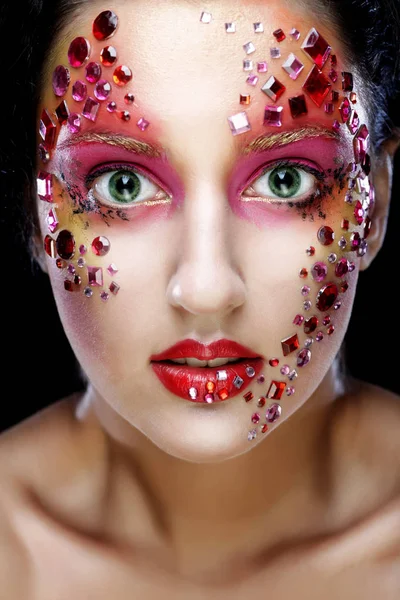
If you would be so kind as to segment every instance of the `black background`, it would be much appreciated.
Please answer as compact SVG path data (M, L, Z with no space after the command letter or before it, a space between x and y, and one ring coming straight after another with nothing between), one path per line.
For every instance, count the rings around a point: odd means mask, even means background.
M81 384L74 356L62 328L47 277L37 268L33 270L26 251L17 240L12 224L2 219L0 232L3 246L2 269L2 373L0 430L8 428L46 406L80 388ZM395 159L395 173L391 209L387 234L383 248L369 269L360 275L356 299L346 340L347 365L353 375L396 392L400 394L399 371L400 314L399 305L399 272L398 255L400 212L399 202L400 186L400 153Z

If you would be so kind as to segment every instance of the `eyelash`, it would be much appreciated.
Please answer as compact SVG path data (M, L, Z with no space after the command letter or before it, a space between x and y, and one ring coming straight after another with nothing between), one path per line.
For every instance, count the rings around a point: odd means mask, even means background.
M321 200L327 194L322 191L322 185L328 176L323 172L313 167L300 160L292 159L282 159L263 166L256 171L249 179L244 188L239 189L240 197L245 191L250 189L263 175L280 167L285 167L296 168L306 172L315 177L317 184L317 190L306 198L297 201L289 199L285 201L281 201L276 199L271 199L261 196L244 196L253 201L259 200L267 204L278 206L284 205L290 208L297 208L303 210L312 206L316 199ZM129 171L135 174L139 174L147 178L158 186L166 194L168 198L172 197L154 175L146 170L126 163L119 164L109 164L101 166L89 174L85 179L85 186L89 193L92 189L92 183L100 176L107 173L122 171ZM156 204L155 200L148 200L137 202L136 206L142 206ZM103 205L110 206L94 197L93 198L99 206ZM131 204L122 205L125 209L135 206L135 202Z

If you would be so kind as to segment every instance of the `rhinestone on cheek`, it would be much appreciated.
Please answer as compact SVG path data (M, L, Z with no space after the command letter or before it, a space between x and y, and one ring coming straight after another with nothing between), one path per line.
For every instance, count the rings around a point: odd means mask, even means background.
M261 375L257 378L257 383L262 384L265 382L265 377L263 374Z
M81 130L81 126L82 124L80 115L76 113L71 113L67 121L68 128L71 133L77 133Z
M247 55L248 54L254 53L256 49L253 43L251 42L249 42L245 44L244 43L243 48Z
M55 69L53 73L52 83L53 91L56 96L61 97L65 95L69 86L70 82L70 73L69 69L62 65L58 65Z
M100 256L104 256L109 252L110 248L110 242L107 237L102 236L98 236L93 240L91 245L92 251L95 255Z
M250 105L251 100L251 96L249 95L244 95L240 94L240 104L245 105Z
M55 144L56 137L57 125L50 114L47 109L43 109L40 120L39 127L39 133L44 143L45 147L49 150L53 149Z
M75 68L79 68L86 62L89 57L90 53L90 45L88 41L83 37L77 37L72 41L68 50L68 60L71 66Z
M124 97L124 102L129 105L132 105L134 103L134 99L135 99L133 94L131 93L127 93Z
M283 354L285 357L292 353L299 348L300 345L299 340L297 334L296 334L292 336L288 338L287 338L281 342Z
M113 76L114 83L119 86L121 87L126 85L131 81L133 76L131 71L128 66L122 65L115 69Z
M246 83L254 87L255 86L256 86L259 80L259 78L258 76L253 74L253 75L248 76L246 80Z
M297 358L297 366L301 368L302 368L308 365L311 360L311 351L308 349L303 349L298 353Z
M44 201L52 203L53 201L53 175L44 171L39 171L37 178L37 193L39 198Z
M316 305L317 309L323 312L327 312L335 303L337 299L339 292L338 288L334 283L330 283L325 286L319 291L317 296Z
M46 235L43 242L45 253L46 251L47 255L54 259L56 258L57 254L56 247L56 243L54 239L49 235Z
M57 238L56 243L57 252L60 257L65 260L70 260L74 256L75 252L75 240L73 234L67 230L62 230L59 234Z
M115 101L111 101L111 102L107 104L107 110L109 113L113 113L116 112L117 108L117 105Z
M93 122L95 122L97 118L97 114L100 106L100 103L96 100L90 97L88 97L85 103L84 107L82 111L82 115L87 119Z
M67 104L65 100L63 100L57 107L55 110L55 113L57 117L58 121L61 126L65 124L67 122L70 112Z
M107 270L111 276L115 276L118 272L118 269L114 263L111 263L107 268Z
M109 96L111 92L111 87L110 83L105 80L101 79L96 85L94 90L94 94L97 99L101 101L102 101L106 100Z
M264 73L268 71L268 65L266 61L260 61L262 62L257 62L257 71L260 73Z
M236 31L236 26L234 22L228 22L230 23L225 23L225 29L226 33L235 33Z
M277 404L273 404L268 410L266 414L266 418L268 422L272 423L276 421L280 418L282 411L282 410L281 406Z
M322 262L318 262L313 265L311 272L311 274L314 280L315 281L319 283L321 282L326 278L328 273L328 269L326 265Z
M52 234L53 233L57 230L59 223L55 209L51 208L46 218L46 222L49 230Z
M269 389L267 394L267 398L269 399L280 400L286 387L286 383L284 382L272 381Z
M315 316L312 317L305 321L304 326L304 331L306 335L310 335L312 333L317 329L319 322L317 317Z
M289 34L293 40L298 41L300 37L300 31L293 27L289 33Z
M72 91L72 95L73 99L77 102L80 102L86 99L87 95L87 84L82 81L78 80L73 84Z
M113 36L117 30L118 24L118 17L112 10L107 10L100 13L96 18L93 23L93 27L92 28L94 37L99 41L103 41Z
M254 396L252 392L248 392L243 396L246 402L247 403L251 401L252 399L253 401Z
M324 246L328 246L332 244L335 238L335 234L332 228L328 227L329 226L325 226L320 228L317 234L318 241Z
M89 267L91 266L87 267L88 277L88 281L90 286L102 287L103 285L103 272L102 268L98 267Z
M278 42L280 43L287 38L286 37L286 36L282 29L278 29L274 31L273 30L273 35Z

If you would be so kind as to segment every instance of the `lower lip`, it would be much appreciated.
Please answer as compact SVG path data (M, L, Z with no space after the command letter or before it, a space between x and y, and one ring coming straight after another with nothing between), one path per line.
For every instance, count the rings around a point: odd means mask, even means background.
M212 404L230 399L243 393L245 389L249 386L260 373L264 365L263 359L259 358L244 359L237 363L231 363L218 367L194 367L166 362L151 362L152 368L163 385L175 395L191 402ZM221 380L218 376L218 373L225 378Z

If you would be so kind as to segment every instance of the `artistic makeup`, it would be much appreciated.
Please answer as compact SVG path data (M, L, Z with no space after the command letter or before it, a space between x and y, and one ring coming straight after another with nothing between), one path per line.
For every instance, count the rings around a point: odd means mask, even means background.
M298 263L293 268L291 283L296 285L291 314L282 311L282 331L276 348L265 357L253 356L224 365L207 367L162 363L178 357L153 357L152 372L169 392L194 404L218 404L234 399L247 406L247 439L251 442L280 420L297 390L302 374L334 336L357 271L357 259L365 255L374 203L374 189L370 179L369 134L366 125L361 123L357 110L358 101L352 74L343 69L332 45L314 27L285 29L277 23L223 22L222 35L231 40L238 39L237 73L242 84L225 113L220 111L221 120L236 154L226 173L226 199L231 213L227 220L236 217L248 227L255 224L268 241L269 232L282 232L278 243L290 245L293 230L311 231L309 239L298 250ZM118 44L118 16L108 9L93 20L93 40L80 35L71 41L64 63L57 66L53 74L54 107L42 108L40 123L38 194L41 201L49 204L45 222L48 229L44 242L46 252L65 275L65 291L81 293L92 307L98 297L111 307L115 296L124 292L117 260L113 254L118 232L137 233L151 215L172 216L189 203L181 172L168 161L167 153L153 136L154 127L140 109L140 93L135 87L135 70L121 61L122 50ZM197 27L222 28L209 12L201 12ZM71 218L81 219L82 225L72 233L58 213L63 210ZM178 136L182 157L186 149L183 136ZM190 340L184 350L189 357L194 340ZM173 266L165 259L166 270L173 271ZM103 226L116 228L104 234ZM50 160L52 172L45 171Z

